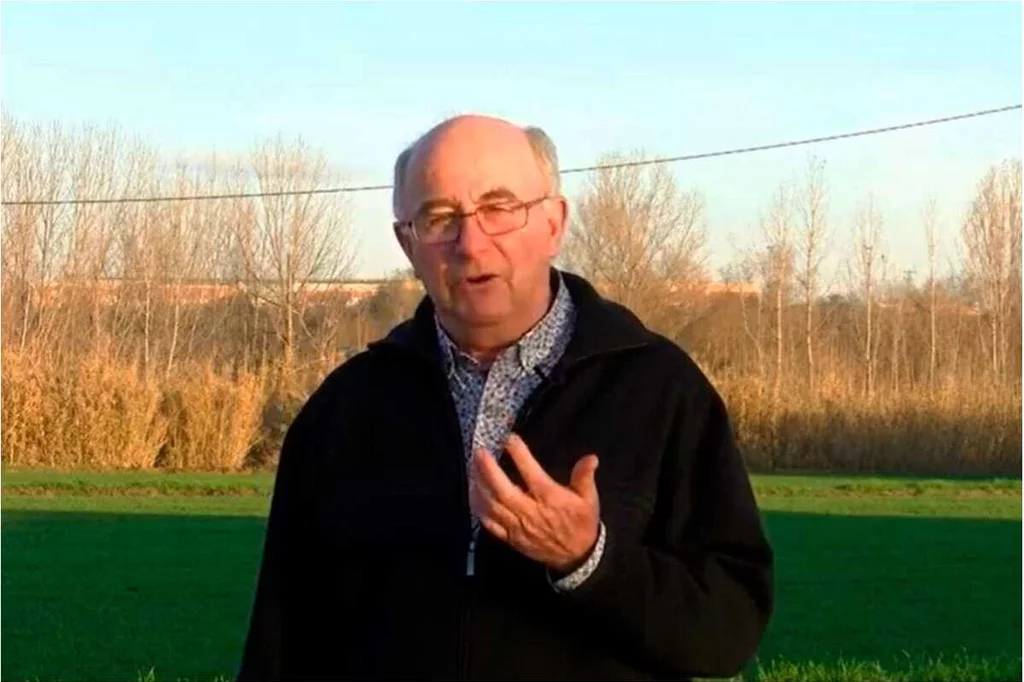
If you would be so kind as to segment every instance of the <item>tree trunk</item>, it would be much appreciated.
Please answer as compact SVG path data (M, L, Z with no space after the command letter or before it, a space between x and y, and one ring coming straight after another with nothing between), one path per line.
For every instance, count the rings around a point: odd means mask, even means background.
M144 376L148 376L150 369L151 322L151 281L147 276L145 283L144 326L144 343L143 372Z
M27 340L31 310L31 288L26 278L22 283L22 298L23 302L22 319L22 325L20 339L20 352L24 352L27 344Z
M873 365L872 342L872 310L871 283L869 278L866 283L866 323L865 346L865 394L869 400L873 394Z
M181 298L180 294L175 296L172 332L168 352L168 359L165 374L169 378L172 372L176 349L179 334L180 318Z
M998 315L994 310L990 319L991 343L991 357L993 374L993 378L997 379L999 375L998 339L999 334L998 327Z
M805 316L805 345L807 361L807 386L809 394L813 391L815 385L814 358L812 337L813 331L813 300L809 295L806 301Z
M776 353L774 387L774 398L777 400L780 394L782 375L783 353L783 289L781 285L781 276L780 281L776 291L775 309L776 335Z
M929 387L931 391L935 391L936 371L937 343L936 332L936 298L934 277L932 277L930 284L929 299L930 297L929 312L930 338L929 367Z

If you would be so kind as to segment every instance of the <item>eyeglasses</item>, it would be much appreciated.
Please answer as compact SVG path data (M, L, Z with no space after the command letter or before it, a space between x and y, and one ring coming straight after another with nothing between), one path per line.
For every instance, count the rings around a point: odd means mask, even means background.
M425 244L437 244L454 242L460 237L461 221L475 215L483 232L489 236L496 236L522 229L529 222L529 210L552 196L547 195L525 202L505 200L482 205L470 212L445 211L441 212L429 212L418 216L408 221L399 221L394 223L395 230L409 230L418 242Z

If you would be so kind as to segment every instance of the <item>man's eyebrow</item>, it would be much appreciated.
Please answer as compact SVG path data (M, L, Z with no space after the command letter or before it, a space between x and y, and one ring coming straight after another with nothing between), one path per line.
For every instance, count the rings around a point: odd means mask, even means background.
M429 199L421 203L415 214L422 214L437 209L448 209L457 210L461 207L458 202L451 198L441 197ZM520 201L515 192L503 186L500 186L489 190L481 195L479 199L479 203L483 203L499 201Z
M518 201L519 199L517 195L511 190L505 187L497 187L486 192L482 195L479 200L481 203L490 201L501 200Z
M428 199L420 204L416 212L417 215L422 214L437 208L448 208L456 211L459 207L458 203L454 199L440 197L440 198Z

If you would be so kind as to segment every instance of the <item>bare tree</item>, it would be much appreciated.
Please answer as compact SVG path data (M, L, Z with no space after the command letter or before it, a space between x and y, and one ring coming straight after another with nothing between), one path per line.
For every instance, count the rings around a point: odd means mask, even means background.
M680 192L669 170L665 165L645 166L623 166L602 169L590 177L576 205L575 223L567 235L563 256L567 267L589 277L609 296L629 308L648 324L671 337L677 338L694 317L705 275L703 256L706 234L703 197L696 191ZM611 154L602 159L602 165L640 160L643 156Z
M965 271L975 285L988 322L988 341L991 371L997 379L1005 376L1011 330L1007 328L1014 304L1013 299L1020 300L1021 240L1021 166L1019 160L992 167L979 184L962 229L962 237L965 249Z
M774 303L775 362L773 386L773 396L778 399L784 374L784 350L785 334L784 313L790 292L791 282L794 268L793 211L793 198L791 189L784 185L778 188L771 202L767 217L761 220L761 229L763 237L765 279Z
M821 264L826 254L828 235L827 215L828 199L824 173L825 162L812 158L808 163L806 174L797 198L797 210L800 220L797 240L800 256L796 276L804 301L804 345L806 357L808 389L815 385L814 338L815 326L814 320L815 300L818 294Z
M164 228L164 287L171 309L168 318L169 336L164 372L170 376L178 356L179 346L183 341L187 348L194 342L198 324L195 306L185 309L184 292L188 283L216 284L218 280L216 260L223 257L223 243L218 228L225 221L226 203L217 201L200 202L179 202L169 205ZM174 191L179 194L216 194L221 189L218 164L215 158L203 167L191 167L183 161L178 163Z
M898 395L902 387L902 377L909 364L906 357L906 327L905 304L913 291L913 270L902 271L902 280L899 263L893 258L883 253L881 281L884 282L886 303L890 311L890 341L889 364L890 380L893 393Z
M739 296L738 301L744 335L754 349L756 375L762 382L765 376L765 356L763 337L763 298L759 287L754 303L753 321L748 310L747 296ZM762 284L763 280L762 255L733 245L740 253L737 261L723 269L723 280L731 285L745 282Z
M252 175L255 186L263 196L252 199L248 217L252 222L237 224L235 244L247 274L254 287L251 293L258 301L268 305L276 312L276 329L285 371L293 367L297 333L309 287L316 279L340 279L350 273L355 257L348 204L345 197L310 194L284 195L280 192L324 186L334 180L324 155L312 150L302 139L290 144L278 138L259 145L252 157Z
M45 334L54 321L54 315L48 315L42 304L48 285L56 278L64 210L61 205L5 206L3 214L3 301L4 339L9 340L17 339L19 349L24 351L31 335ZM67 135L58 125L25 127L4 115L2 181L4 198L35 197L51 201L61 198L68 180L69 144Z
M31 206L4 206L2 231L3 239L2 259L3 335L5 340L19 338L21 350L25 348L32 310L32 286L36 267L35 246L38 218L37 212ZM0 168L2 175L3 195L5 200L25 196L36 196L40 190L38 181L39 169L36 164L40 161L38 151L32 148L30 133L11 119L4 113L1 137L3 162Z
M88 340L91 348L113 348L125 345L127 329L104 325L107 299L119 296L116 277L125 267L124 253L117 254L119 240L135 219L149 210L139 205L115 204L77 204L71 207L67 228L66 251L62 276L66 281L86 283L81 293L89 298L87 317L83 321L69 316L68 324L88 323L88 329L64 332L65 338L79 336ZM152 156L139 140L129 140L115 128L102 129L94 126L85 126L72 140L70 194L73 199L97 198L108 200L132 195L154 183L152 168L144 169L143 165L153 162Z
M141 360L143 373L148 374L153 371L156 363L156 337L161 287L169 273L168 253L173 247L167 228L170 212L176 207L163 203L139 203L120 206L121 216L111 216L108 210L105 216L115 243L112 260L115 264L110 275L120 274L120 301L112 313L118 317L111 327L111 335L117 339L117 355L132 354L137 340L132 328L141 328ZM153 195L160 194L165 187L160 181L157 156L152 151L137 147L129 151L125 160L128 165L129 181L133 193Z
M260 282L263 274L257 264L263 261L263 242L257 233L256 204L247 198L234 198L224 207L226 215L219 231L223 246L221 267L221 276L224 280L233 282L244 294L244 315L240 332L242 348L240 366L247 367L262 364L266 358L262 351L263 305L264 299ZM241 193L252 189L244 163L237 161L226 170L226 181L231 193Z
M864 387L865 395L870 399L874 394L874 385L876 354L874 344L878 342L873 336L873 317L879 266L884 256L881 240L881 232L883 224L883 216L876 207L873 197L869 196L865 203L857 210L854 223L855 234L853 271L860 285L865 309L865 325L863 343L863 355Z
M930 390L934 391L935 385L937 353L936 288L936 266L938 247L938 237L937 233L938 215L936 199L932 196L927 199L921 218L925 233L928 262L928 325L929 329L928 380Z

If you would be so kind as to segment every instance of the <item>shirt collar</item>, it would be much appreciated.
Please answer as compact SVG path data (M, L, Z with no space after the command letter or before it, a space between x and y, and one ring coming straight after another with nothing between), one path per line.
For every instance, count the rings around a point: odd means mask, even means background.
M544 364L555 348L560 337L568 331L572 323L574 309L572 300L560 272L554 283L557 289L553 303L543 318L512 347L502 353L515 352L520 365L524 370L532 371ZM435 313L434 320L443 363L446 373L449 377L459 366L479 369L479 363L459 348L443 327Z

